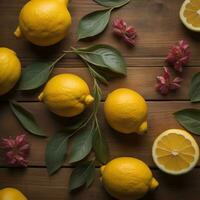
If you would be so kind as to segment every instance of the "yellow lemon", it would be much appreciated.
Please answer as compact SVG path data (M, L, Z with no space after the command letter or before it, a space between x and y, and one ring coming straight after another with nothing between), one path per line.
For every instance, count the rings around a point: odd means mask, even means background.
M1 47L0 50L0 95L3 95L10 91L15 85L18 80L19 80L21 73L21 64L15 52L7 48Z
M84 80L77 76L72 74L61 74L54 77L50 80L48 82L45 87L43 91L39 96L39 100L44 102L51 111L60 116L67 117L72 117L77 115L84 111L84 110L88 105L92 103L94 99L90 94L90 92L88 86Z
M200 0L185 0L180 10L180 18L184 25L191 30L194 31L200 32Z
M142 161L135 158L129 157L121 157L112 160L104 166L101 167L101 173L102 175L101 180L105 188L109 194L117 199L122 200L136 200L144 196L146 192L150 191L148 190L153 190L158 187L159 184L153 176L151 171L147 165L143 162Z
M105 116L110 126L114 129L122 133L129 134L135 132L139 134L144 134L147 130L147 105L143 97L136 92L132 90L125 88L120 88L110 93L107 98L104 105Z
M170 174L176 175L183 174L188 172L193 168L194 168L197 163L199 159L199 149L198 145L192 136L187 132L183 130L179 129L169 129L158 136L153 145L152 153L154 162L155 162L158 167L163 171Z
M32 43L36 45L43 46L49 46L55 44L60 41L66 36L68 28L71 24L71 17L69 12L66 6L67 6L68 1L64 0L31 0L23 7L20 13L19 20L19 25L14 34L17 37L23 36Z
M0 191L0 200L28 200L20 191L14 188L5 188L1 190Z

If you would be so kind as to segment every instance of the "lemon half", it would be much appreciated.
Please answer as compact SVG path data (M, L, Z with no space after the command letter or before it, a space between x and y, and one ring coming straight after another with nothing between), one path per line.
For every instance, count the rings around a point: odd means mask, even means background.
M183 130L179 129L169 129L158 136L153 145L152 151L153 159L156 165L163 171L169 174L176 175L178 175L186 173L193 169L197 163L199 159L199 149L198 145L192 136L187 132Z
M180 18L184 25L189 29L193 31L200 32L200 0L185 0L180 10Z

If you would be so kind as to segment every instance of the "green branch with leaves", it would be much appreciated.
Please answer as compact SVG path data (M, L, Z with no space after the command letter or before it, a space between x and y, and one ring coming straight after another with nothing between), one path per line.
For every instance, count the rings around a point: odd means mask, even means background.
M130 0L93 0L97 3L102 6L106 7L106 9L102 10L98 10L88 14L81 19L77 30L78 40L89 38L98 35L104 31L108 25L108 24L110 20L111 14L113 10L121 7L124 6L130 2Z
M68 126L63 130L59 131L49 138L46 149L45 157L45 161L49 175L52 175L60 169L68 157L68 162L76 165L70 177L69 188L71 191L84 185L88 188L92 183L95 177L95 164L96 162L104 164L108 161L108 145L106 142L105 137L102 133L98 118L98 113L102 97L102 92L99 83L106 85L108 85L110 79L117 77L126 75L126 63L119 51L109 45L104 44L100 44L84 48L72 48L62 54L52 62L37 62L30 65L23 69L23 72L17 89L23 91L34 90L44 85L48 80L56 64L69 53L73 53L80 57L88 69L93 81L93 96L95 98L92 111L87 118L82 118L75 123ZM94 1L107 9L96 11L87 15L81 19L78 29L78 38L82 39L95 36L103 32L109 23L111 13L114 9L119 8L127 4L131 0L94 0ZM36 136L46 136L39 126L33 115L18 103L10 101L10 108L24 129ZM69 140L72 140L72 147L70 153L67 155ZM88 160L86 159L93 150L95 157Z
M102 98L102 93L99 83L108 84L110 79L112 78L126 75L126 63L119 51L111 46L102 44L84 48L72 48L68 51L64 51L64 53L52 62L41 62L32 64L24 68L18 88L18 90L31 90L39 88L45 83L46 83L56 64L66 55L70 53L74 53L82 59L86 66L93 80L93 88L94 104L91 113L85 119L84 117L75 123L68 126L54 134L48 141L46 149L45 161L49 175L52 175L59 170L68 158L68 162L72 164L77 164L71 175L69 187L71 190L86 184L87 187L92 183L95 176L95 164L96 162L104 164L108 161L108 146L105 137L102 133L98 118L98 113ZM32 114L19 104L15 102L10 102L10 108L21 124L28 132L38 136L45 136ZM86 159L93 150L94 156L93 160L86 161ZM72 143L71 151L67 154L68 150L68 144L71 139ZM81 173L81 179L79 178Z

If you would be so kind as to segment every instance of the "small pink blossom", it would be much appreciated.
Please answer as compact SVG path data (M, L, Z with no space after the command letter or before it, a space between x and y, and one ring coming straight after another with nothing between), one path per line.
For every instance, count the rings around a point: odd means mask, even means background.
M1 149L5 150L4 151L4 154L5 160L10 166L17 167L27 167L28 165L28 158L30 150L30 146L27 140L27 136L23 134L24 135L19 135L14 138L8 137L10 138L2 138L0 144Z
M180 77L176 77L173 81L171 78L171 75L167 68L165 67L164 66L164 71L162 75L161 76L157 76L157 80L156 89L159 93L163 95L167 95L170 91L174 91L180 88L181 87L180 83L181 85L182 79Z
M113 30L114 34L122 38L127 44L131 46L135 46L135 40L137 36L137 34L134 28L135 27L129 26L128 26L126 22L124 20L120 19L116 19L115 21L114 19L113 26Z
M166 62L174 67L176 71L181 72L182 72L183 68L183 66L187 65L189 61L191 53L189 49L190 48L188 43L186 41L182 40L180 40L179 42L172 47L168 53L166 60Z

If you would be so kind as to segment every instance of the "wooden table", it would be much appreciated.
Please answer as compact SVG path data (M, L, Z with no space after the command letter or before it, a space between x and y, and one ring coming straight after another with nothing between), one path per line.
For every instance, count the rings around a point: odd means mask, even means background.
M12 35L17 25L19 11L26 2L26 0L0 0L0 24L1 30L0 41L0 45L13 49L16 51L22 62L23 66L38 60L45 60L52 59L61 54L62 50L67 50L71 46L88 46L92 44L103 43L113 45L121 51L127 62L128 66L128 77L112 81L108 87L102 86L104 99L108 93L117 88L122 87L127 87L135 90L142 94L147 100L149 107L149 129L148 134L144 136L130 135L125 136L114 132L105 121L103 111L100 109L99 116L101 125L110 147L110 158L122 156L133 156L143 160L151 167L153 173L160 183L160 187L154 192L147 195L143 200L199 200L200 196L200 161L193 171L185 175L179 177L167 175L158 170L152 160L151 153L152 144L158 134L169 128L181 128L173 117L172 113L180 109L192 107L199 108L198 104L194 105L189 102L188 93L189 84L192 77L196 72L200 71L200 34L189 32L182 24L178 16L179 10L183 0L133 0L126 6L112 13L112 19L120 17L126 20L129 24L133 24L137 30L138 34L137 45L132 49L126 47L126 45L118 41L112 34L111 22L105 33L91 41L77 43L76 38L76 33L77 25L81 17L90 12L102 8L91 0L72 0L70 4L70 11L73 17L73 24L66 39L57 45L52 47L44 48L34 46L24 40L18 40ZM62 200L71 199L102 200L111 199L106 193L100 183L98 177L90 189L85 189L69 194L68 189L68 180L71 172L71 168L67 162L57 174L51 177L48 177L44 161L44 155L47 139L42 139L28 134L20 125L12 114L7 105L5 100L9 98L14 99L19 102L30 111L34 114L42 128L50 135L65 125L65 120L60 120L49 112L42 103L38 102L37 97L41 89L40 90L28 92L16 92L1 98L0 109L0 124L1 136L16 135L16 134L27 133L31 146L31 151L29 167L26 169L9 169L3 164L0 169L0 188L10 186L18 188L25 193L30 200ZM192 52L192 58L188 67L184 68L182 88L176 93L163 97L156 92L154 88L155 82L155 77L161 73L164 60L169 48L180 39L185 39L189 42ZM85 79L92 88L92 83L87 70L84 65L76 56L69 54L57 65L52 75L60 73L70 72L78 75ZM199 143L200 145L200 139L195 137Z

